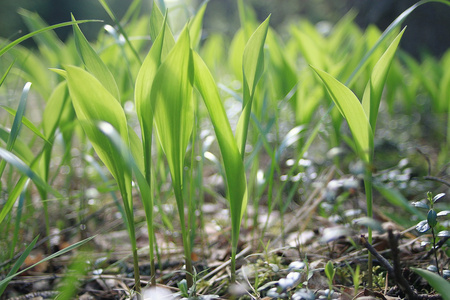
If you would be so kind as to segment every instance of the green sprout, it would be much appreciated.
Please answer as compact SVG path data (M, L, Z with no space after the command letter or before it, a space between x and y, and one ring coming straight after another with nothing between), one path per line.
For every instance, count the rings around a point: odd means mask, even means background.
M438 264L437 252L436 237L450 237L450 232L446 230L444 231L440 231L436 236L436 228L438 224L438 217L449 215L450 211L447 210L437 213L435 209L434 210L434 205L437 201L445 196L445 193L441 193L434 196L431 192L427 192L427 198L422 201L415 202L412 204L416 207L424 209L428 209L427 219L419 222L416 226L416 230L420 233L424 233L431 230L432 238L433 249L435 260L436 268L439 275L441 275Z

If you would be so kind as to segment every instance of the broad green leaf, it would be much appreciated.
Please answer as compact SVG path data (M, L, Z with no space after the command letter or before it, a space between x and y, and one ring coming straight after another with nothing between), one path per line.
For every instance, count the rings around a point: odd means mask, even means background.
M162 60L164 48L163 46L165 38L165 33L167 29L165 18L164 23L161 31L160 31L142 65L137 76L135 86L135 97L136 111L141 129L142 143L144 158L145 176L148 180L150 177L150 169L153 128L153 113L150 95L154 78Z
M236 128L236 138L241 154L242 158L244 157L248 128L254 95L257 83L259 82L264 70L264 45L268 30L270 18L270 15L256 30L250 38L244 50L242 71L243 69L243 109Z
M313 67L312 68L319 76L325 85L333 101L338 108L343 117L347 120L350 129L354 138L357 150L360 157L366 164L371 164L373 147L373 135L371 127L361 104L358 99L351 90L327 73Z
M175 44L175 40L171 31L167 23L167 13L165 18L163 14L162 14L158 6L154 0L150 16L150 35L153 42L155 43L158 36L164 25L164 31L162 46L163 44L162 57L162 61L164 58L168 54Z
M418 268L411 268L411 269L422 277L441 295L444 300L450 300L450 283L446 280L437 274L430 272L430 271Z
M130 145L129 146L131 150L132 156L138 169L144 174L144 155L142 147L142 143L135 131L129 125L128 127L129 141Z
M192 49L196 49L198 46L200 42L202 33L202 28L203 18L207 5L207 1L205 1L201 6L197 12L193 19L190 23L189 29L190 33L191 47Z
M235 34L231 42L228 53L228 64L239 82L243 80L242 68L243 54L245 48L246 42L244 31L241 27Z
M243 61L244 90L246 86L248 89L249 95L253 95L255 91L256 86L262 75L264 70L264 45L269 27L270 15L257 29L250 38L244 50ZM244 99L245 102L245 96Z
M228 196L230 203L230 211L232 222L232 238L233 250L236 251L241 221L247 206L247 186L244 166L238 146L235 139L215 82L208 68L200 56L194 52L193 59L195 67L195 86L200 93L208 110L214 129L223 159L226 177Z
M97 154L115 178L121 190L131 196L131 170L120 163L119 155L114 147L111 143L96 127L94 123L100 121L104 121L110 123L120 134L125 144L129 144L127 122L125 114L120 104L94 76L80 68L71 66L66 66L67 80L72 101L77 117L81 124L87 136L91 142ZM132 203L127 203L128 199L122 199L131 209Z
M1 56L15 46L20 43L27 39L32 37L43 32L44 32L58 28L67 26L89 22L101 22L103 21L95 20L83 20L81 21L71 22L67 22L61 23L37 30L30 33L15 40L4 47L0 49L0 56Z
M155 1L153 1L152 7L150 15L150 36L152 41L154 42L159 34L162 27L164 21L164 17L161 11Z
M81 31L78 25L74 23L73 29L77 50L84 64L89 72L95 76L115 99L120 102L119 90L112 74L105 64L100 58L96 52L89 43ZM72 20L75 21L75 19L72 14Z
M153 83L150 97L153 109L156 129L160 143L167 158L168 163L175 185L182 185L183 170L185 154L193 126L194 118L192 91L193 72L192 59L192 54L190 48L189 34L186 26L181 34L176 44L156 73Z
M400 33L394 40L379 60L372 71L370 79L365 89L362 101L362 105L367 117L368 117L372 130L375 131L377 118L382 94L389 69L393 60L395 53L405 29L403 29Z
M326 69L327 67L326 58L325 60L326 55L320 46L307 34L299 29L295 29L293 32L296 39L298 43L299 49L307 63L321 69Z

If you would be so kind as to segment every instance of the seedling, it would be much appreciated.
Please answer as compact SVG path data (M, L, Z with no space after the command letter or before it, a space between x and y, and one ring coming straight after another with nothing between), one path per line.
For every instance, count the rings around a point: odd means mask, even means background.
M437 213L435 209L434 210L434 205L437 201L445 196L445 193L438 194L433 197L432 192L427 192L427 198L423 201L414 202L413 205L416 207L424 209L428 209L427 219L419 222L416 226L416 230L420 233L425 233L431 229L433 250L435 258L436 268L439 275L441 274L438 264L437 251L436 242L438 237L450 237L450 232L446 230L445 231L441 231L436 235L435 231L438 224L438 218L450 214L450 211L447 210Z
M333 293L333 282L336 271L331 261L328 261L325 267L325 272L328 282L329 289L328 292L328 299L330 299Z

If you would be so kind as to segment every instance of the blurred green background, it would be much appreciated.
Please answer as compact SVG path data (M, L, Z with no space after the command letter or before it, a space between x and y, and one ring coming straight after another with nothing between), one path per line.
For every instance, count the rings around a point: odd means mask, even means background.
M318 0L246 0L255 10L261 21L271 12L271 25L282 34L287 24L300 18L306 18L315 23L322 21L336 22L352 8L358 12L356 20L359 25L364 28L370 23L375 23L382 31L402 12L416 2L411 0ZM37 13L50 24L53 24L70 20L70 13L74 14L77 19L102 19L107 23L111 21L97 0L80 0L76 1L62 0L0 0L0 37L14 39L26 33L26 28L17 12L20 7ZM450 47L450 7L435 2L421 6L405 22L408 28L402 40L402 48L419 58L423 52L429 52L438 57ZM220 32L232 35L239 26L236 0L210 0L206 11L204 27L206 32ZM166 5L172 9L182 9L186 15L193 12L200 4L202 0L166 0ZM107 2L119 18L123 15L132 0L108 0ZM88 38L93 39L104 24L92 24L84 25L84 30ZM57 34L64 40L71 31L70 27L57 30ZM142 14L148 12L151 6L151 0L143 0ZM31 39L26 45L32 46Z

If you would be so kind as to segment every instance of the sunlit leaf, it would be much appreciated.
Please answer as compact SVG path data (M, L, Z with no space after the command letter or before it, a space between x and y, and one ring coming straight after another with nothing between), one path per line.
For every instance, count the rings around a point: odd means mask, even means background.
M192 49L196 49L200 43L202 32L203 17L207 6L207 1L205 1L198 10L195 15L193 19L190 23L189 29L190 33L190 37L191 45Z
M235 134L238 145L241 152L241 156L244 157L244 150L246 142L253 100L257 83L259 82L264 70L264 45L268 30L270 18L270 15L256 30L250 38L244 50L244 54L242 63L243 79L243 105L242 112L237 125Z
M369 120L372 130L375 130L381 98L388 72L394 57L396 51L401 39L405 29L403 29L400 33L394 40L389 47L384 53L375 66L371 74L370 80L365 89L362 101L362 105L367 117Z
M177 184L182 184L184 160L185 154L193 126L193 110L192 87L193 76L192 59L188 32L186 27L175 46L161 65L156 74L153 82L150 99L152 100L152 105L157 133L161 144L168 161L169 167L174 181L178 181Z
M98 55L89 43L81 31L78 24L73 25L73 30L78 53L82 59L84 64L91 74L93 74L102 84L115 99L120 102L120 97L118 88L116 83L112 74L105 64ZM72 20L75 21L75 19L72 14Z
M372 159L373 143L373 133L371 127L361 104L358 99L351 90L327 73L316 68L312 67L322 80L324 83L331 97L341 113L347 121L355 141L356 147L361 158L365 163L370 164Z
M211 74L206 65L198 54L194 52L195 76L195 86L201 94L209 113L214 129L223 159L226 176L228 196L230 203L230 208L232 221L233 241L233 245L237 247L237 238L239 234L241 220L247 205L247 187L244 166L237 143L233 135L230 124L228 119L215 82Z
M117 152L110 142L96 127L92 122L103 121L110 123L120 134L126 144L128 144L128 129L125 114L120 104L94 76L80 68L71 66L66 66L67 80L71 97L77 116L85 132L99 157L107 167L117 181L121 190L126 191L131 194L131 178L130 169L120 164ZM129 207L133 204L128 203ZM127 199L122 199L127 202Z

